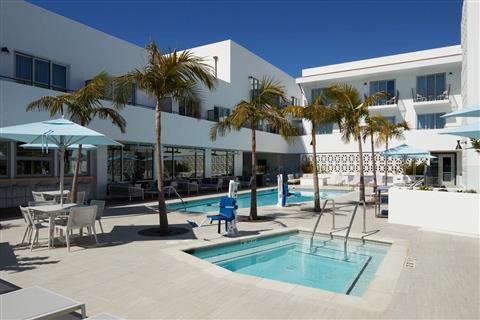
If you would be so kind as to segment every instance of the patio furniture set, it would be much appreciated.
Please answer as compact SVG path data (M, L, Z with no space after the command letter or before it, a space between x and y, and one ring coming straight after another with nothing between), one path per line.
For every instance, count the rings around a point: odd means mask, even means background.
M33 192L33 197L35 201L29 202L28 206L20 207L23 218L26 223L26 228L22 240L23 245L27 239L31 251L35 245L39 243L39 230L44 229L48 229L48 248L54 247L55 232L64 238L68 251L70 251L70 241L74 230L78 230L81 237L83 234L83 227L87 230L89 235L93 235L94 239L98 243L95 226L97 220L103 234L103 228L101 221L105 205L105 201L97 200L91 200L89 205L85 205L85 193L80 191L77 195L77 203L69 203L69 201L61 201L69 198L70 191L66 190L62 192L58 191Z

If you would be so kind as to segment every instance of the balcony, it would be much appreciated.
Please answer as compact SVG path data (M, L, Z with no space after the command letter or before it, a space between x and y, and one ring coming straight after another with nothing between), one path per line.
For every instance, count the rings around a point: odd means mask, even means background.
M399 98L400 94L398 90L397 90L394 96L391 96L384 98L378 100L375 105L371 105L370 108L376 110L390 110L394 109L398 107Z
M449 103L451 85L448 83L447 90L435 92L434 90L419 90L416 88L412 88L412 97L414 104L424 104L439 103L437 102L444 103Z
M74 91L66 88L63 88L56 86L44 83L27 80L0 75L0 80L17 83L25 85L37 87L56 91L63 92L72 92Z

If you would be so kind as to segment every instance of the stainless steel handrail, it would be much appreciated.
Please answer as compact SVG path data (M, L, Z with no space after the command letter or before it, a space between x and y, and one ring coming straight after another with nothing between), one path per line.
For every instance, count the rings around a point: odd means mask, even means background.
M332 203L332 207L333 213L332 211L333 219L333 223L332 221L333 227L334 229L335 225L335 203L334 199L326 199L322 207L316 222L313 231L312 229L312 234L311 239L313 239L315 234L324 211L326 207L326 205L330 200Z
M183 205L184 209L185 212L186 210L186 205L182 197L180 196L175 187L171 186L167 186L164 188L168 188L172 190L173 190L173 191L177 196L180 200Z

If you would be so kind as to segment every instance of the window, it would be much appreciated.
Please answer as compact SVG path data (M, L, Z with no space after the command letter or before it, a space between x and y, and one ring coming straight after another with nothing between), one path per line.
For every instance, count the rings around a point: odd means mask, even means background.
M16 69L16 78L21 81L19 81L19 82L32 85L33 67L33 59L32 57L16 53L15 57Z
M109 80L109 82L107 85L103 99L111 101L113 98L115 91L114 84L113 82ZM129 87L130 92L127 92L131 95L127 98L126 103L130 105L135 105L136 103L136 85L132 83L130 89ZM86 80L84 85L88 85L91 81L92 80Z
M8 174L8 165L9 143L5 141L0 141L0 177L6 177Z
M151 145L147 145L125 144L123 148L119 147L109 147L108 151L107 172L109 181L128 181L153 180L153 171L154 147Z
M67 82L66 77L67 67L51 62L47 60L20 53L15 53L15 76L18 82L25 84L33 85L46 88L51 88L55 90L66 91L66 84Z
M370 84L370 95L372 95L379 92L386 92L388 95L388 97L380 98L377 102L378 105L384 105L393 100L390 100L396 96L395 91L395 80L381 80L379 81L371 81Z
M212 110L208 110L207 119L211 121L215 121L217 122L222 120L230 115L231 110L227 108L218 106L214 106L214 109Z
M164 112L172 113L172 98L170 97L165 97L161 99L160 102L161 111Z
M163 150L164 178L168 180L173 179L200 178L204 176L204 149L185 148L165 146L164 145Z
M251 76L249 77L250 83L250 93L251 99L253 99L255 98L257 94L260 89L260 82L258 79Z
M322 94L323 90L327 89L325 88L317 88L311 90L311 98L310 103L314 101L316 98ZM325 105L329 105L331 102L331 100L324 96L322 96L322 103Z
M441 129L445 127L445 119L440 117L446 113L431 113L429 114L421 114L417 115L417 129Z
M443 99L445 95L446 87L446 73L438 73L434 74L419 76L417 78L417 86L416 90L417 92L417 96L413 98L419 101L432 100Z
M396 124L396 117L394 116L385 116L384 118L388 121L393 124Z
M291 98L291 105L295 106L299 105L299 102L297 98L293 96Z
M23 143L17 143L17 148L16 152L17 158L16 162L17 168L17 176L51 176L53 168L52 164L54 149L50 149L48 153L39 149L26 149L19 146Z
M201 106L199 105L194 106L194 105L187 106L180 104L179 105L179 114L185 116L196 118L199 118L200 116L200 112Z
M316 134L331 134L333 131L333 123L326 123L328 124L323 124L316 127Z
M67 150L65 154L65 175L74 175L75 166L77 162L77 160L78 150ZM89 162L90 164L89 158L90 154L88 150L82 149L81 160L80 159L79 170L79 175L88 175L89 171Z
M66 83L66 68L67 67L56 64L52 64L52 88L56 90L65 91L67 86Z
M211 172L212 176L234 176L234 151L212 150L211 157Z

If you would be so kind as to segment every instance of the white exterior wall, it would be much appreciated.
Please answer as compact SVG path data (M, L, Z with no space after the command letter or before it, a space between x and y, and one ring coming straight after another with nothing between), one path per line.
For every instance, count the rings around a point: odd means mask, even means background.
M461 42L463 55L462 66L462 95L464 107L471 107L480 106L480 38L479 34L480 30L480 2L476 1L464 0L462 16L461 35ZM478 153L473 150L467 150L463 154L463 174L465 177L465 186L469 188L480 190L480 157ZM466 125L470 123L479 122L479 118L463 118L462 123ZM461 138L462 141L469 141L465 138Z

